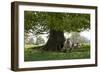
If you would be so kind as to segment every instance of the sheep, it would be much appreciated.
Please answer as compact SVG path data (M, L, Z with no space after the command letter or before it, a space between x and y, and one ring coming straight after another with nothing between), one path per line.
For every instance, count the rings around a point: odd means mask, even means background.
M65 39L64 45L62 49L63 52L70 51L72 50L73 46L73 44L69 38L66 40Z

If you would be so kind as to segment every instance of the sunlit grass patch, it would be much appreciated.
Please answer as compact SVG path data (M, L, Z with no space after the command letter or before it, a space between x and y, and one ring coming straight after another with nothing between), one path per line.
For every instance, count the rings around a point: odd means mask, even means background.
M73 48L72 52L65 52L67 53L62 52L58 52L44 51L42 49L42 51L37 48L35 50L34 47L39 47L35 45L29 45L31 46L27 45L25 48L24 55L24 60L27 61L35 61L48 60L63 60L67 59L65 60L70 59L85 59L90 58L90 50L89 46L85 46L82 48L83 47L74 49Z

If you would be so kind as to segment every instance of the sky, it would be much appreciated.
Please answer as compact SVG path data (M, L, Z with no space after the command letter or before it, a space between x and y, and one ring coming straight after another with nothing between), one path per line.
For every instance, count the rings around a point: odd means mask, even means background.
M88 39L89 40L90 40L90 36L91 36L90 30L88 31L84 31L80 32L80 35ZM64 36L66 36L66 38L69 38L71 35L72 34L64 33Z
M91 36L90 30L88 31L84 31L79 34L82 36L83 36L89 40L90 40L90 36Z

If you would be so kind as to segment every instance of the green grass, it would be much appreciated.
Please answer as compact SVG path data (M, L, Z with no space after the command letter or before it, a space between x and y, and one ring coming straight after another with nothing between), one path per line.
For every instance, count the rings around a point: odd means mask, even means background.
M34 47L38 46L36 45L27 45L26 47L25 45L24 56L24 60L27 61L35 61L48 60L62 60L67 59L65 60L70 59L85 59L90 58L90 46L86 45L88 46L83 46L80 48L73 49L72 52L67 52L65 53L61 52L57 52L43 51L42 49L42 51L38 49L34 49Z

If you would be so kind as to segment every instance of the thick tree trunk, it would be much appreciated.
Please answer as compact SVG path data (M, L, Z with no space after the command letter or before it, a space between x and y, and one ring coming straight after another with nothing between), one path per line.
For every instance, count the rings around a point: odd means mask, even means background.
M63 49L64 40L65 42L64 33L65 32L61 31L50 30L50 33L49 38L44 48L45 50L50 51L61 51L62 47Z

